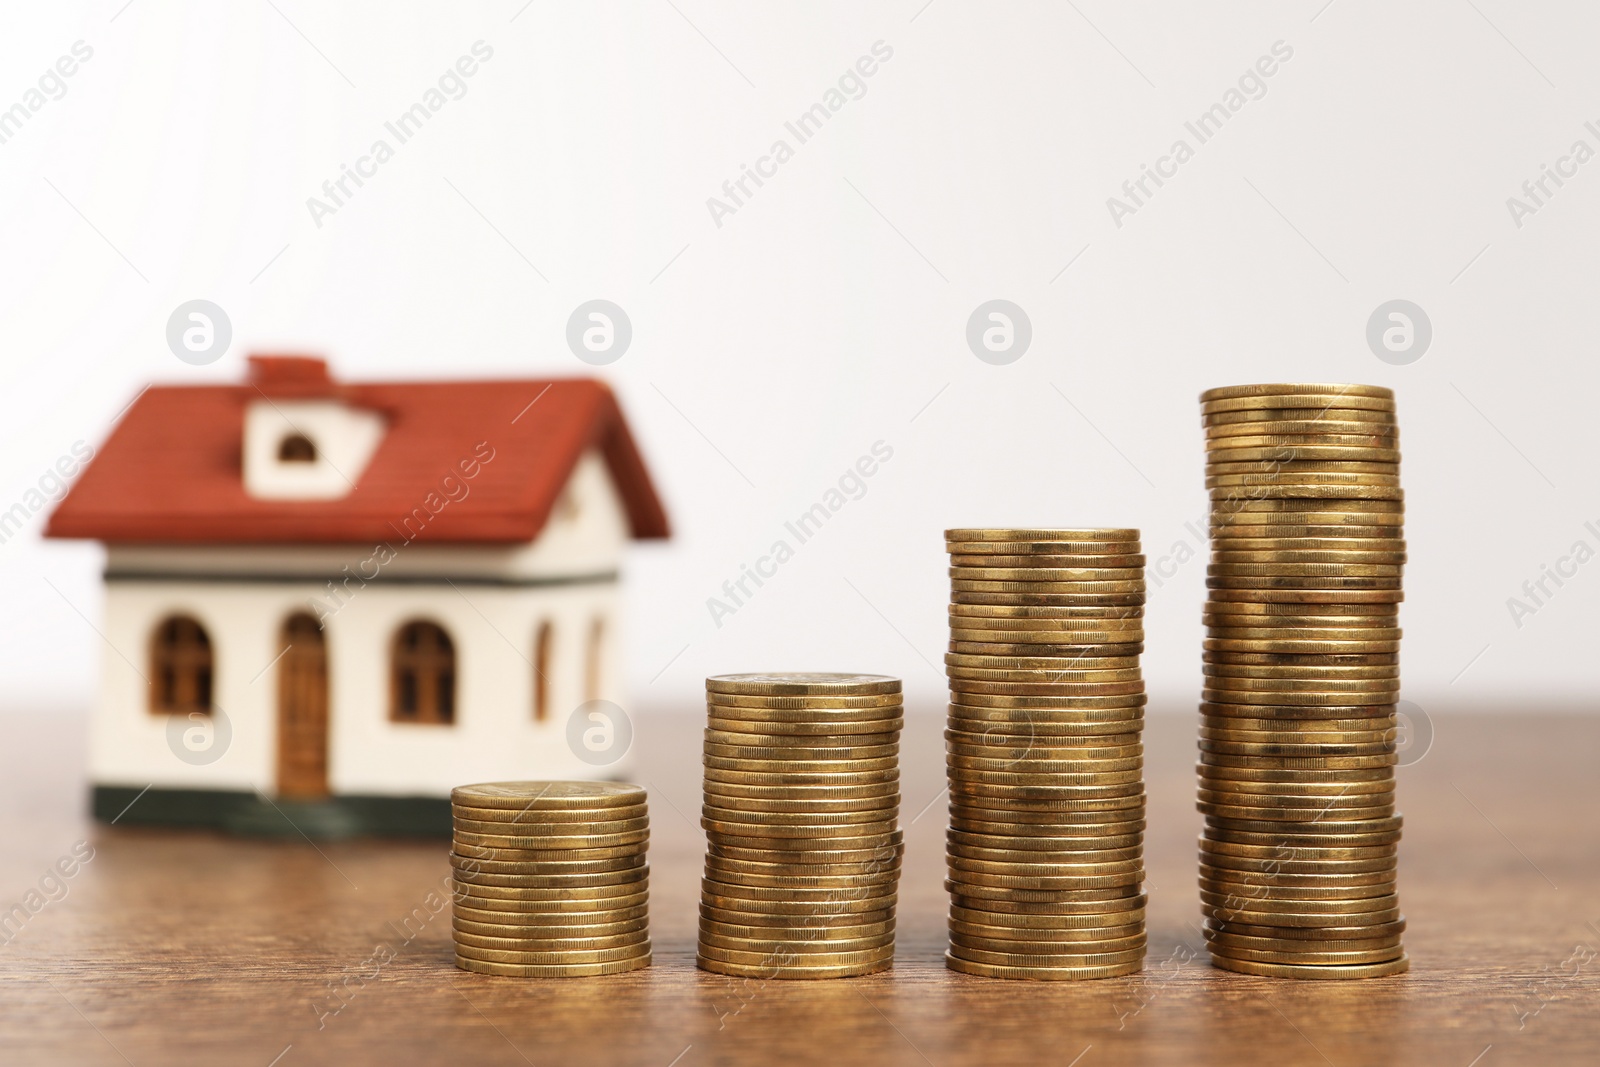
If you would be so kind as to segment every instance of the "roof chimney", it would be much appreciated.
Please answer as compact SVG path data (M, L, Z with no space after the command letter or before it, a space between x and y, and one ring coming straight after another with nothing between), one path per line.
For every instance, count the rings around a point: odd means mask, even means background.
M251 354L249 358L249 381L265 394L281 396L311 396L326 395L332 392L334 384L329 374L326 359L314 356L275 354Z

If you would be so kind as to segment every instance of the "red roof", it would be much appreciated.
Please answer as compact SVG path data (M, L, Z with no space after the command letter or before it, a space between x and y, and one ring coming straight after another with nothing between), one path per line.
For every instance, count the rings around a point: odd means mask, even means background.
M505 543L530 541L539 534L582 453L597 448L609 468L635 538L666 538L668 521L613 394L604 383L591 379L335 383L320 359L276 356L251 358L251 381L239 386L154 386L137 398L51 516L46 536L126 543L335 543L388 541L405 536L399 524L428 498L445 499L439 483L486 441L495 454L469 481L466 498L451 501L430 518L420 538L433 543ZM247 495L240 470L246 406L265 398L333 398L383 415L388 426L355 489L342 499L305 501L265 500Z

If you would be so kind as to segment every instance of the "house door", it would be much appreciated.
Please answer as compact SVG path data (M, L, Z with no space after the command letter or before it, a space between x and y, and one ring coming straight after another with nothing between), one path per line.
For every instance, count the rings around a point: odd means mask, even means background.
M300 612L287 618L282 633L283 650L278 666L278 794L290 798L314 798L328 795L327 772L328 695L326 645L322 628L312 616Z

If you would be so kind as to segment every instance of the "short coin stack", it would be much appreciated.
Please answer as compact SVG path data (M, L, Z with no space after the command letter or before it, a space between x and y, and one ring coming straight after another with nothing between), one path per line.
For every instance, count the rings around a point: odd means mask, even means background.
M491 782L452 790L454 833L451 858L456 884L452 926L458 967L469 971L517 977L575 977L604 975L646 967L651 961L647 914L648 870L645 861L648 833L646 794L640 786L599 782Z
M1126 975L1142 968L1146 944L1142 844L1145 824L1141 734L1145 699L1139 659L1143 646L1144 562L1137 529L954 529L945 531L951 561L950 650L945 659L951 695L946 735L951 817L947 840L948 889L951 895L947 967L970 974L1009 979L1066 980Z
M876 675L796 673L724 675L707 679L708 725L705 732L703 825L708 838L700 917L697 963L702 969L735 976L788 979L849 977L889 969L894 953L894 915L903 848L898 822L899 794L898 748L903 715L900 679Z
M1401 822L1394 799L1395 714L1399 685L1397 616L1405 552L1394 395L1387 388L1355 385L1253 385L1210 390L1201 395L1212 506L1198 804L1207 821L1200 843L1200 885L1209 946L1215 966L1256 975L1307 978L1355 978L1398 974L1407 969L1395 884Z

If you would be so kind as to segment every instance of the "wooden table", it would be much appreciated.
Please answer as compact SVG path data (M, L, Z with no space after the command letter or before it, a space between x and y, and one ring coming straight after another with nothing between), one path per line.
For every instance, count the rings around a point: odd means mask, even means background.
M1207 965L1196 926L1192 715L1151 711L1148 739L1150 946L1148 969L1137 977L1058 985L992 981L954 974L943 968L941 709L912 708L903 754L906 844L896 969L864 980L750 983L697 971L692 963L702 838L697 828L699 723L694 715L654 715L637 723L641 778L651 786L654 968L601 980L531 981L470 976L452 966L448 909L432 912L448 870L440 843L262 841L95 826L83 819L83 721L70 715L6 715L1 786L0 906L21 900L80 839L95 853L0 951L0 1063L254 1065L377 1063L697 1065L891 1063L953 1067L957 1064L1268 1063L1496 1065L1600 1062L1600 716L1440 716L1431 753L1399 774L1406 827L1400 877L1413 969L1406 977L1346 983L1283 982L1224 973ZM329 986L344 980L349 991L339 1012Z

